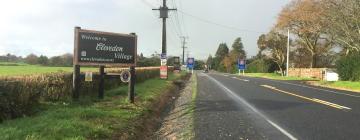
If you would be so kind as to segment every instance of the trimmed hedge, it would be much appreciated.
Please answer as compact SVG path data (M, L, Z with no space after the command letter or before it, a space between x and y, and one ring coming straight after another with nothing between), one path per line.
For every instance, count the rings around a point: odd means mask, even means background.
M0 77L0 122L6 119L10 119L27 115L30 115L34 110L37 105L41 102L47 102L70 101L72 96L72 73L52 73L54 74L33 75L35 76ZM97 95L99 80L94 77L93 82L86 82L82 79L80 92L80 96L91 96L97 97ZM136 70L136 81L137 83L145 81L147 79L154 78L159 76L159 68L140 68ZM120 80L120 78L105 79L105 89L110 89L119 86L123 84ZM115 73L119 73L124 69L111 69L106 72Z
M360 53L353 53L346 56L341 57L340 60L337 61L336 65L337 71L341 79L341 80L348 81L360 81Z

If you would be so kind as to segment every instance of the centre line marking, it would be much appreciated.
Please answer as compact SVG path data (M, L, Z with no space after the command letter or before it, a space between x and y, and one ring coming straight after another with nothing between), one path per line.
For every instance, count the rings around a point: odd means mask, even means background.
M236 77L232 77L232 78L237 79L242 81L249 82L249 80L245 79L241 79Z
M311 101L317 103L325 105L331 107L342 110L351 110L351 108L344 106L333 103L326 101L314 98L311 98L299 95L289 92L278 89L275 87L267 85L260 85L263 87L267 88L280 92L293 96L304 99L305 100Z

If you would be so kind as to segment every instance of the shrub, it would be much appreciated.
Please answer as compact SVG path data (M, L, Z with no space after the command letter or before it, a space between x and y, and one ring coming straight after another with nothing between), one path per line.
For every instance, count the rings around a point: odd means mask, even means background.
M0 122L5 119L9 119L31 114L36 106L38 104L42 101L69 101L72 96L72 73L54 73L52 74L47 74L30 76L4 77L0 77ZM93 82L85 82L82 77L81 83L80 94L82 96L86 96L97 97L97 95L99 80L94 77ZM159 68L152 68L148 69L136 69L136 81L137 83L145 81L147 79L157 77L159 76ZM105 79L105 89L109 89L123 84L120 80L120 78ZM107 72L115 73L119 73L124 69L112 69Z
M336 66L338 73L341 79L341 80L352 81L360 81L360 53L353 53L346 56L341 57L339 61L337 61Z
M270 61L272 60L260 59L255 59L255 60L251 62L251 63L247 65L246 72L249 73L263 73L274 72L274 68L276 68L274 62Z

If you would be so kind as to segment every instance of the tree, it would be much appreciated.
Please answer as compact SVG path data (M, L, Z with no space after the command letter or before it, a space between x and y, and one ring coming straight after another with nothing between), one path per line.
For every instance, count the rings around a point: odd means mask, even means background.
M232 57L227 56L226 55L222 61L222 65L223 64L225 68L227 73L230 73L232 68L233 62L231 58Z
M36 56L36 55L31 53L30 55L29 53L29 55L25 57L25 61L26 63L34 65L34 64L38 64L38 56Z
M214 65L213 61L214 63L212 55L209 55L207 61L206 60L206 65L208 65L209 69L213 68L213 63Z
M262 57L262 53L265 48L266 50L266 43L265 45L266 41L266 36L267 35L263 34L259 36L257 43L259 50L259 51L257 55L260 59Z
M48 57L43 55L40 55L40 58L39 56L37 62L38 60L38 64L43 65L48 65L49 61Z
M221 43L219 46L217 51L215 55L214 62L213 60L214 65L214 69L218 70L219 71L223 71L225 70L225 66L223 65L222 64L223 59L227 56L228 56L229 52L229 48L227 47L226 43Z
M325 15L322 21L329 23L326 29L326 33L332 36L334 36L335 42L339 44L343 49L343 54L347 55L351 52L359 52L360 50L360 4L359 0L322 0L321 4L325 9Z
M287 36L285 36L279 33L272 31L266 35L265 45L265 49L264 50L269 58L274 62L276 63L278 67L282 74L284 73L285 62L286 58L287 46Z
M321 52L317 50L318 45L319 41L323 41L325 40L329 42L327 46L331 46L332 38L324 34L326 28L328 24L323 21L320 17L324 17L325 13L324 7L321 6L320 0L294 0L282 10L279 16L277 21L276 28L285 31L289 29L293 33L297 36L299 40L298 40L301 45L305 46L310 53L311 59L310 67L317 67L316 61L317 57L320 53L327 53L325 52Z
M221 43L218 48L217 53L216 51L215 57L219 58L220 60L224 59L224 57L228 55L229 51L229 48L228 48L226 43Z
M246 57L246 52L245 52L243 44L241 38L239 37L240 38L236 38L232 46L232 50L230 51L230 55L233 60L235 60L235 63L237 59L242 58L240 59L245 59Z

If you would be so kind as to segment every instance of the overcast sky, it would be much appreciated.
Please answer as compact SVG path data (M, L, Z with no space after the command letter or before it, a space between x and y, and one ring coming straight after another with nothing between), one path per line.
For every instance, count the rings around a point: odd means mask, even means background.
M161 21L158 17L158 12L151 10L152 6L158 7L161 3L160 0L9 0L1 2L0 9L0 55L8 53L25 56L31 53L53 56L73 52L74 27L79 26L84 29L96 30L121 33L128 33L135 32L138 36L138 52L142 52L146 57L155 52L161 52ZM191 56L200 59L205 59L210 54L214 55L219 43L224 42L230 47L234 39L238 37L242 38L246 50L249 56L255 55L257 51L256 42L259 34L268 32L274 24L277 16L280 11L290 0L180 0L168 0L169 7L175 7L183 12L178 12L178 16L172 11L168 20L168 54L181 56L182 50L179 35L188 35L189 37L187 46Z

